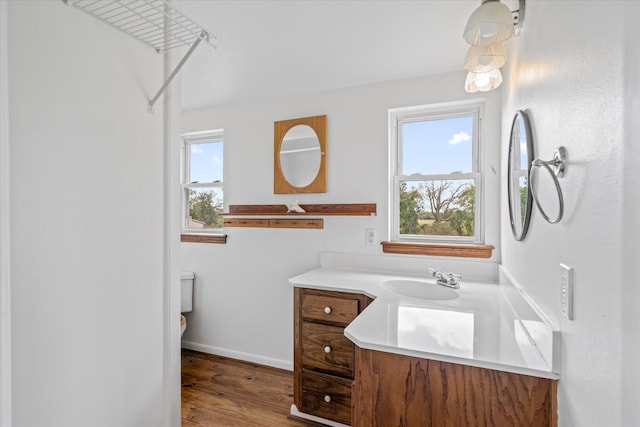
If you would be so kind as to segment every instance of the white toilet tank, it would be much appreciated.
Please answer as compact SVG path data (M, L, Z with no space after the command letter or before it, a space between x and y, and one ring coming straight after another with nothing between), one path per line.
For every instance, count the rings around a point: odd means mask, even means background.
M193 293L194 273L190 272L181 272L181 312L192 312Z

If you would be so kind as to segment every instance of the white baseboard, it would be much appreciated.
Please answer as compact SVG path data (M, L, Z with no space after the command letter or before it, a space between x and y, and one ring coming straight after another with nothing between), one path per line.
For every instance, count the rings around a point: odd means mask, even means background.
M277 359L269 357L222 348L183 340L182 343L182 348L198 351L205 353L217 355L268 366L286 370L293 371L293 361Z

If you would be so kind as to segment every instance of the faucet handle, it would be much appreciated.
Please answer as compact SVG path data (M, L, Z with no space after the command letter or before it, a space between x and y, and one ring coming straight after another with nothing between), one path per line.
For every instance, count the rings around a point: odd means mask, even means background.
M432 275L432 276L436 277L435 276L439 273L441 272L437 269L433 268L429 268L428 270Z
M450 272L446 274L448 284L452 286L452 287L459 288L459 281L462 277L461 275Z

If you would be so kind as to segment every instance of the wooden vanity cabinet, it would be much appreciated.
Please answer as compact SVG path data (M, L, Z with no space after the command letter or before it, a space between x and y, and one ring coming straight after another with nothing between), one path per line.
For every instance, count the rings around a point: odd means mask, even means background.
M300 412L349 425L351 421L351 391L354 375L354 344L344 336L344 328L373 300L365 295L352 293L316 290L296 287L294 291L294 403Z
M388 353L363 349L356 347L356 369L352 400L353 404L352 427L423 426L451 427L468 426L527 426L536 427L557 425L557 381L550 379Z

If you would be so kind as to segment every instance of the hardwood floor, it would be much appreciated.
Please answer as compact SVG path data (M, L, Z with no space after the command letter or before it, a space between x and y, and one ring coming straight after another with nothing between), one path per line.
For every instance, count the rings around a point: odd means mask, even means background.
M245 426L320 426L318 424L291 417L289 413L293 398L293 376L292 372L199 352L182 349L182 427L224 426L226 427Z

